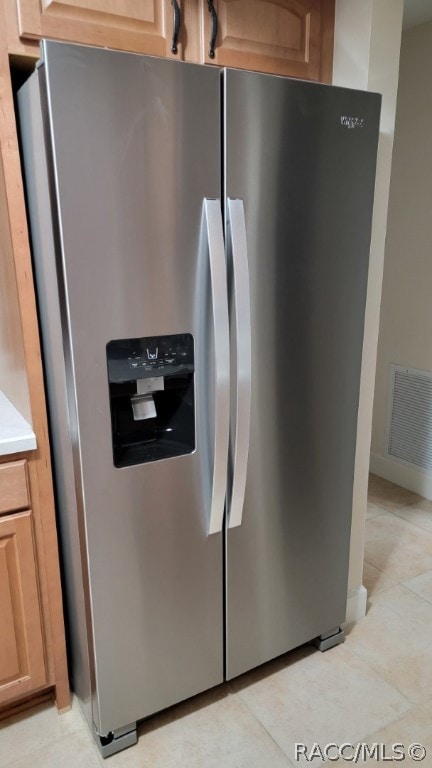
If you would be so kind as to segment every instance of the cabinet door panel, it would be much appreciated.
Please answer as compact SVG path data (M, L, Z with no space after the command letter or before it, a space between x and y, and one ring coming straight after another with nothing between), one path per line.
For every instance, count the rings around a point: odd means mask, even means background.
M0 519L0 704L8 700L28 693L44 685L46 679L41 622L32 531L31 511Z
M171 42L173 27L173 11L170 0L18 0L19 31L21 39L46 37L67 41L147 53L152 55L171 56ZM177 58L182 58L182 45L179 41Z
M214 5L217 11L219 27L214 59L209 58L210 16L204 2L201 9L203 28L201 58L203 62L232 67L250 69L313 80L330 81L333 41L334 13L334 0L215 0Z
M7 559L7 548L10 541L5 542L0 540L0 650L0 680L4 680L9 678L13 675L18 675L19 671L19 661L12 602L12 595L10 586Z

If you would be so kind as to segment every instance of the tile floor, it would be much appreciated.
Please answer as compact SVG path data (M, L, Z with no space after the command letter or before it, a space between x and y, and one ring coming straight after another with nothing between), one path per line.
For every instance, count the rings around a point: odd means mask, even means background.
M432 767L432 503L372 475L366 529L366 556L364 581L369 597L367 617L349 629L345 644L323 654L306 646L234 681L180 705L141 724L138 745L106 760L101 760L75 702L71 711L59 717L53 706L42 705L31 713L0 722L0 768L117 768L288 768L294 765L320 765L320 760L294 762L294 742L312 744L374 742L387 744L421 742L429 752L421 766ZM376 759L369 758L360 765L377 765ZM409 758L403 764L417 764Z

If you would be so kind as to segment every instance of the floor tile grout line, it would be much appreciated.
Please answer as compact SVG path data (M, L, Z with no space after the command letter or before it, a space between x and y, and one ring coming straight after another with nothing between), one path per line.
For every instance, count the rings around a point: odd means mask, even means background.
M32 746L28 751L24 752L18 757L16 757L4 764L0 759L0 768L9 768L23 760L30 757L33 753L47 749L71 737L75 737L77 734L81 734L85 728L82 728L81 725L86 725L81 723L79 727L69 732L62 734L39 745L36 750ZM57 715L60 717L63 715Z
M385 591L399 585L402 585L406 582L412 579L420 577L431 572L432 568L427 568L427 569L406 577L398 577L390 575L389 572L379 568L378 566L373 563L369 561L363 560L367 565L372 567L379 571L384 576L392 581L393 583L390 587L386 587L381 591ZM369 598L369 592L368 594L368 600Z
M269 731L265 725L260 719L253 711L246 700L242 697L240 691L235 691L234 695L238 697L243 704L254 719L260 726L268 736L285 758L289 761L290 765L292 765L291 758L287 754L283 748L276 739Z
M397 587L401 587L410 594L420 599L428 605L432 605L432 602L428 600L421 595L415 592L411 589L402 581L390 587L382 590L377 594L383 594ZM400 618L400 613L394 609L388 604L381 604L377 605L375 602L375 607L380 608L385 608L389 611L394 615ZM418 578L415 576L411 578ZM424 574L419 574L420 576ZM370 604L374 605L373 603Z
M429 702L429 698L427 701L420 704L417 702L412 702L405 693L392 683L385 679L385 677L368 661L367 661L348 645L350 651L379 679L395 692L399 694L406 703L408 705L406 710L400 715L386 723L380 729L389 727L412 711L423 706ZM266 727L255 714L244 699L240 696L242 701L251 713L281 750L286 757L290 760L290 758L276 740ZM368 733L366 736L361 738L367 738Z
M413 589L405 582L402 582L399 584L409 590L410 593L421 599L429 605L432 605L432 598L430 599L427 598L417 592ZM426 571L418 576L412 577L413 579L418 577L424 575L424 573L428 573L430 571Z
M426 702L415 702L410 699L406 693L401 690L398 686L388 680L382 673L369 659L367 660L354 648L350 644L349 648L352 653L364 663L377 675L388 685L392 688L398 693L407 701L411 708L418 706L423 706Z
M368 498L367 503L379 508L379 509L383 511L383 512L388 511L386 508L379 504L375 502Z
M370 472L369 475L369 480L368 485L370 490L373 485L382 485L382 480L385 486L391 486L415 497L411 502L407 502L405 506L409 506L419 502L419 500L428 500L416 492L404 487L397 484L392 481ZM369 499L369 491L368 494L368 501L375 504L379 505L371 499ZM382 494L385 496L385 493Z
M398 716L387 724L382 728L376 729L362 737L363 738L357 742L360 743L367 743L369 738L378 732L378 733L384 729L386 729L391 726L396 725L404 719L407 715L412 713L417 709L421 709L425 704L417 704L419 703L413 705L403 714L400 717Z
M391 509L380 504L374 501L369 498L367 503L379 508L386 512L390 512L393 513L400 509L408 508L414 506L415 504L419 504L424 501L429 501L422 497L413 501L408 503L404 503ZM387 501L394 507L396 505L390 500Z
M83 728L80 728L69 733L64 734L58 738L51 740L39 745L36 749L34 747L28 751L6 763L0 762L0 768L14 768L15 765L19 765L23 761L27 760L40 752L43 752L60 743L70 738L75 737L79 734L82 735L88 730L83 722ZM89 732L89 745L96 748L98 756L101 756L94 741Z
M420 530L426 533L432 533L432 530L430 531L424 528L421 528L417 523L413 522L400 514L396 511L384 510L382 514L375 515L366 519L366 522L378 518L393 516L397 518ZM403 507L400 509L407 509L407 507ZM432 514L431 517L432 520Z
M365 523L371 522L377 519L381 519L384 517L388 517L392 515L398 519L417 532L420 531L427 536L432 538L432 530L428 530L421 527L400 515L398 515L395 513L390 512L379 515L366 519ZM366 547L368 542L365 542L365 547Z
M389 576L388 573L378 566L368 560L366 556L365 555L363 562L379 571L388 578L393 578Z
M424 497L420 497L412 502L404 503L394 509L390 509L375 501L374 501L368 497L367 503L379 508L386 512L395 513L398 509L402 509L406 508L411 507L424 501L430 501ZM389 499L387 503L393 504L391 505L394 506L394 503Z
M430 529L421 526L414 522L410 520L406 520L408 519L396 511L393 514L400 519L404 520L404 521L409 523L419 530L423 532L429 533L432 534L432 528ZM408 507L404 507L400 509L405 509ZM432 513L431 515L431 523L432 521ZM368 519L372 519L374 518L370 518Z

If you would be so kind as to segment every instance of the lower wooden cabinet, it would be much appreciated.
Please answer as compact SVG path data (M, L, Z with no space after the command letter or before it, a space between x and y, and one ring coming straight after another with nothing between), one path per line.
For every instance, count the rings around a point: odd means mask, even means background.
M27 511L0 518L0 704L38 689L46 683L46 675L41 614L37 583L37 576L31 511Z

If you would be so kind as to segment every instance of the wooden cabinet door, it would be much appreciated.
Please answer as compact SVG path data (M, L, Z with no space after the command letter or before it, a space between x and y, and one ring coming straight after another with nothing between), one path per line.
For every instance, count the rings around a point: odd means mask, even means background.
M201 15L202 33L201 62L224 66L241 68L331 83L332 66L334 18L334 0L213 0L218 19L218 32L213 59L209 54L209 43L211 32L211 20L207 0L201 0Z
M171 54L171 45L174 21L174 11L170 0L17 0L19 33L21 39L38 39L44 37L67 41L168 57L183 58L182 43L179 42L177 55Z
M44 685L46 681L42 630L32 530L31 511L0 518L0 704L28 693Z

